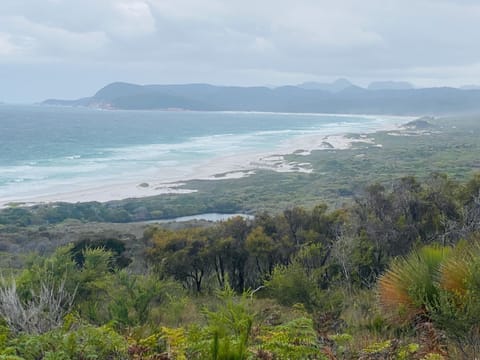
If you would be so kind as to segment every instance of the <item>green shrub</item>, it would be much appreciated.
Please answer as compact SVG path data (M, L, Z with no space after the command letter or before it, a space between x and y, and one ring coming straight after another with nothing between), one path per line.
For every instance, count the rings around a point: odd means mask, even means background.
M56 330L40 335L31 335L23 334L11 340L8 345L15 350L15 354L26 360L48 359L63 360L106 359L126 359L127 355L127 343L125 339L111 328L104 326L100 327L96 327L89 325L82 325L77 328L69 330L62 329Z
M318 302L319 292L317 284L315 280L312 276L309 276L299 262L294 262L288 266L282 265L276 266L273 272L271 279L265 282L269 294L281 304L287 306L291 306L297 303L303 304L307 309L311 310L316 307Z
M257 349L257 352L267 351L273 358L281 360L296 359L327 359L321 353L321 349L317 339L317 335L313 327L313 323L310 318L300 317L285 324L265 329L259 337L261 342Z

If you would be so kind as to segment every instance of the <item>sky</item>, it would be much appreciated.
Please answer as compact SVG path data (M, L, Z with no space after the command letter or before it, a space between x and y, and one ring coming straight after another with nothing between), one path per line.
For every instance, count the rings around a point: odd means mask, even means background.
M312 81L327 82L343 77L365 87L370 81L395 80L409 81L419 87L480 84L480 0L197 0L0 0L0 102L37 102L49 98L76 98L93 95L98 89L111 82L122 81L142 84L201 83L248 86L277 86Z

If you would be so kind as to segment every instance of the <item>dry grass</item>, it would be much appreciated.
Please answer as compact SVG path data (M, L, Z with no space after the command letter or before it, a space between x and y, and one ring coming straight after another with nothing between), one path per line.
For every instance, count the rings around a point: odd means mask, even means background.
M4 278L0 278L0 315L14 332L25 332L31 334L39 334L47 332L62 325L64 316L69 312L72 306L75 295L67 292L65 288L65 281L63 281L57 286L53 280L46 280L40 284L40 288L38 292L31 290L31 300L23 301L18 294L15 279L7 283Z

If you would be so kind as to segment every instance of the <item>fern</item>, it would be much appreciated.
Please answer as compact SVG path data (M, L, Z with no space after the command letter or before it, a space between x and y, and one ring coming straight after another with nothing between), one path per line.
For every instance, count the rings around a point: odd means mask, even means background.
M259 337L261 343L257 350L265 350L271 353L277 359L327 359L320 352L320 346L318 342L316 334L313 327L313 322L310 318L302 317L293 320L285 324L269 328Z

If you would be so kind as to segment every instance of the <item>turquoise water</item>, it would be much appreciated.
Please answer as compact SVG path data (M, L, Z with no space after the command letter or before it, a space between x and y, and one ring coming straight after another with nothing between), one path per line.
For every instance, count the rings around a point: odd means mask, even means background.
M355 116L336 116L309 114L295 114L211 112L123 111L106 111L82 108L71 108L36 106L20 106L0 105L0 203L3 198L13 199L17 196L23 199L44 194L54 194L72 185L83 189L100 184L114 184L155 179L157 181L170 181L196 177L192 171L200 165L214 163L216 158L281 150L285 143L298 137L353 132L370 132L392 121L391 119Z

